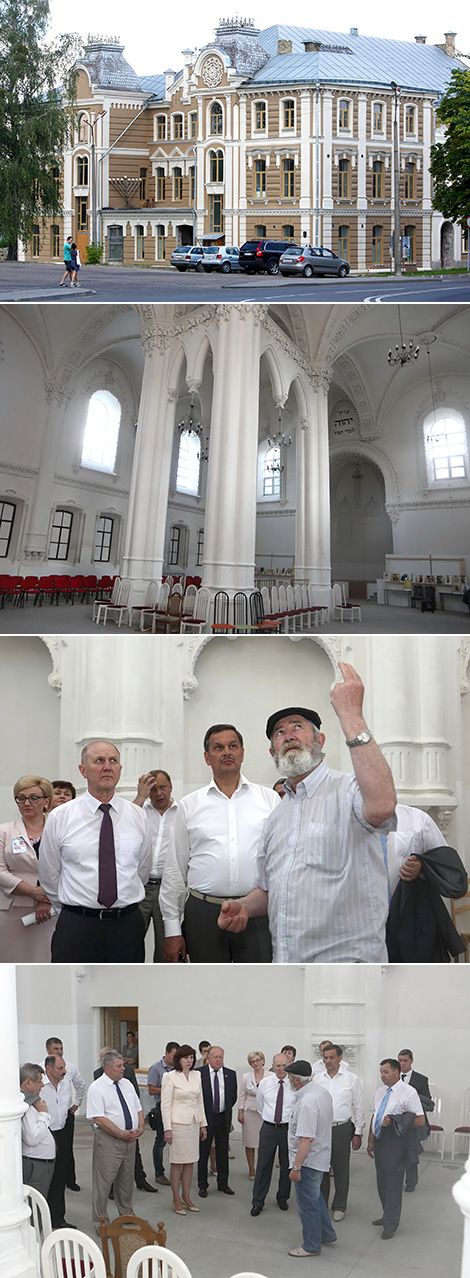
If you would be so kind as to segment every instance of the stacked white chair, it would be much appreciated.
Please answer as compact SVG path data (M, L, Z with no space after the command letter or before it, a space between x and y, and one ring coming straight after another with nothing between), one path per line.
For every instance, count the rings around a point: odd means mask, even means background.
M119 598L122 582L121 578L117 576L114 581L112 592L110 596L106 599L100 598L95 598L93 605L92 616L92 621L96 623L99 610L102 605L106 603L110 603L114 604L117 603Z
M87 1235L78 1230L69 1227L54 1230L45 1240L42 1247L41 1258L43 1278L93 1278L107 1278L105 1262L101 1251L96 1243Z
M121 627L123 617L127 619L127 623L130 624L132 581L131 579L124 579L121 584L118 598L116 602L108 601L99 605L96 618L96 624L100 624L101 617L103 620L103 627L110 616Z
M153 609L157 600L159 592L159 586L157 581L153 580L149 582L144 603L137 605L133 604L130 609L130 624L131 626L139 620L139 624L141 629L142 615L143 610Z
M181 633L200 633L206 626L208 621L210 602L210 590L206 587L201 587L198 591L192 616L183 618L181 626Z
M182 1259L169 1249L156 1244L142 1247L131 1256L127 1267L126 1278L158 1278L180 1278L192 1278L190 1271Z
M43 1278L43 1272L41 1264L41 1251L44 1240L49 1236L52 1231L51 1217L49 1206L46 1200L40 1192L34 1188L28 1185L23 1185L23 1190L24 1198L28 1201L31 1211L31 1225L34 1231L36 1244L36 1254L39 1272Z

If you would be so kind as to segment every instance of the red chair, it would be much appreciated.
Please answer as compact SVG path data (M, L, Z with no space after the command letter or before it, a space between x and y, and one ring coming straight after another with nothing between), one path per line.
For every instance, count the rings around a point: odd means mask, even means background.
M46 596L49 596L49 603L52 603L56 593L54 582L52 575L42 576L39 579L39 589L37 597L35 600L35 605L38 601L41 608L43 600Z
M24 582L24 578L21 576L11 576L6 579L5 592L5 597L13 599L13 603L18 604L21 600L21 595Z
M39 589L39 580L37 576L28 576L24 578L20 601L20 606L24 606L25 599L31 594L32 595L37 596Z

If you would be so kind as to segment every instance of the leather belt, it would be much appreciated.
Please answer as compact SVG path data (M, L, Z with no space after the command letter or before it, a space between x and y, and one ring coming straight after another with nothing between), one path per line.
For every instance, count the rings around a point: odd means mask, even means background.
M275 1123L267 1120L263 1120L265 1124L266 1125L277 1128L284 1128L289 1126L288 1122Z
M333 1122L332 1126L335 1127L342 1125L345 1125L352 1122L352 1118L348 1118L347 1120L343 1120L335 1121Z
M43 1159L31 1157L28 1155L22 1155L30 1161L39 1162L42 1164L54 1164L56 1160L55 1158L49 1159Z
M206 902L220 905L228 899L235 900L242 899L239 897L235 897L227 895L221 897L212 895L204 894L194 889L189 889L189 895Z
M149 884L154 885L160 885L162 881L161 878L151 877L150 877L148 881Z
M115 909L109 908L92 909L87 907L69 905L65 905L61 908L86 917L92 917L107 921L113 921L123 917L139 909L138 903Z

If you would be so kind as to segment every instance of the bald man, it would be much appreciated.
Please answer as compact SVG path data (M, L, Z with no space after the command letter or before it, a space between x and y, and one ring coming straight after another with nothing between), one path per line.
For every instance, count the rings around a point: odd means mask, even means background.
M61 910L52 940L51 949L52 963L144 962L144 941L145 923L138 904L143 900L152 862L152 840L144 814L138 807L115 794L121 774L120 751L111 743L104 740L89 743L83 748L79 770L88 785L84 795L52 811L42 838L39 859L39 877L41 884L47 882L49 899Z

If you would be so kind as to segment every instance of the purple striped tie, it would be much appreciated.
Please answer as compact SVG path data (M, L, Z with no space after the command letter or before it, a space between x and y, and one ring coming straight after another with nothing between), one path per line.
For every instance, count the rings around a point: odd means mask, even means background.
M283 1104L283 1080L279 1080L279 1084L274 1116L274 1122L279 1124L282 1122Z
M118 898L114 835L113 825L110 813L110 804L104 803L98 806L103 813L99 839L99 881L98 900L99 904L106 908L110 908Z

